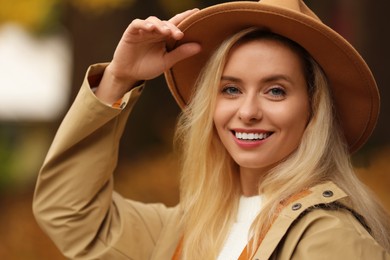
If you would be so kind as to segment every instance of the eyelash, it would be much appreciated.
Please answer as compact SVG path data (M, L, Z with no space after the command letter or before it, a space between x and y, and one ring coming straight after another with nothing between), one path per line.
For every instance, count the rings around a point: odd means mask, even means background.
M264 93L270 97L275 100L282 100L286 96L286 92L283 87L278 86L274 86L265 91ZM226 85L222 87L221 92L223 95L227 95L229 97L233 97L238 95L242 93L238 87L234 85ZM277 91L277 93L274 92Z
M223 87L221 91L222 94L227 94L225 95L233 96L241 93L241 92L238 87L237 87L233 85L227 85ZM232 93L229 91L233 91L231 90L235 91L235 93Z
M281 87L273 87L268 90L267 90L266 94L267 93L274 97L278 98L282 98L286 96L286 94L285 90ZM275 90L279 92L279 94L272 93L274 90L275 92Z

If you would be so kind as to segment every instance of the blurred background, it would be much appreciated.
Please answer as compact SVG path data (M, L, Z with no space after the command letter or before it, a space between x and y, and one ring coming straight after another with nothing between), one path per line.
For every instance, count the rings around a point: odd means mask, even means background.
M32 215L31 204L36 177L46 153L60 122L78 91L88 65L110 60L123 31L134 18L145 18L151 14L167 19L177 12L196 7L200 8L227 1L205 0L13 0L0 0L0 259L64 259L52 243L39 228ZM388 27L388 6L385 0L372 1L366 0L332 0L322 1L306 0L307 4L318 14L321 19L349 40L359 51L372 69L380 89L382 98L381 116L373 136L364 148L352 157L357 174L376 194L390 213L390 74L388 70L390 35ZM165 86L165 80L161 77L149 82L130 119L121 145L120 160L116 173L116 189L125 196L146 202L160 201L173 206L178 200L178 186L177 165L172 150L172 135L179 109Z

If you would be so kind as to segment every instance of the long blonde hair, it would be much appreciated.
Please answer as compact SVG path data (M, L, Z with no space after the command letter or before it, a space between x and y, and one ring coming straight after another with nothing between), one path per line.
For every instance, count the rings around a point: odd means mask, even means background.
M181 251L183 259L215 259L223 245L230 227L234 220L241 192L238 168L220 141L214 128L213 117L215 102L221 75L229 53L232 47L243 42L257 39L268 38L280 41L299 53L302 58L308 85L311 107L311 118L297 150L265 176L259 185L259 192L264 198L261 212L257 217L252 226L255 244L262 231L270 224L280 202L300 191L323 181L332 180L351 196L355 209L363 216L375 239L388 250L390 249L389 232L388 226L385 227L385 213L354 174L345 142L333 112L332 102L326 77L317 63L296 43L272 33L250 28L236 34L224 42L210 59L198 81L196 90L190 103L183 111L179 121L175 137L179 145L182 160L180 202L183 214L182 221L184 237Z

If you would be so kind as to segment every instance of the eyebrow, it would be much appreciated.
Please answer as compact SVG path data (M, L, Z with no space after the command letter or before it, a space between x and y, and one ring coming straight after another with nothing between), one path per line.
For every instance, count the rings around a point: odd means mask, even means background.
M243 81L239 78L238 78L231 76L222 76L221 79L221 81L226 81L237 82L241 82Z
M272 75L261 80L261 82L268 83L268 82L272 82L280 80L286 81L290 83L293 83L293 80L288 76L281 74L274 74L276 75ZM242 79L233 76L223 75L222 74L221 81L229 81L239 83L243 82L242 81Z

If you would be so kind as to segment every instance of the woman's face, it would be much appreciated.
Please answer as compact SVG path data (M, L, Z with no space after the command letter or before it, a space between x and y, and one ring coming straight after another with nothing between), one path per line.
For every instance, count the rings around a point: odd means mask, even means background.
M310 108L306 82L303 70L303 66L299 56L285 45L275 40L263 39L248 42L234 47L229 56L221 78L214 115L214 123L218 134L223 144L236 163L240 166L241 171L245 169L265 172L269 170L295 150L299 144L308 121Z

